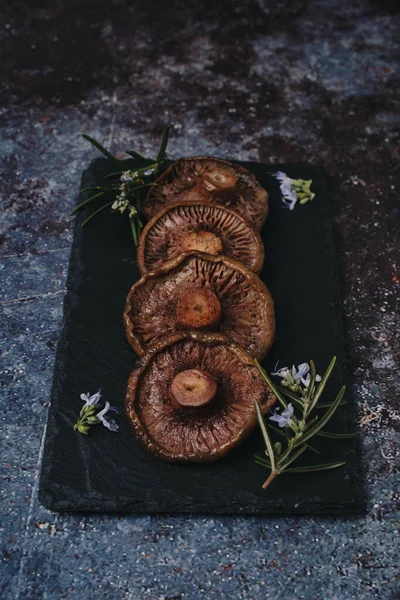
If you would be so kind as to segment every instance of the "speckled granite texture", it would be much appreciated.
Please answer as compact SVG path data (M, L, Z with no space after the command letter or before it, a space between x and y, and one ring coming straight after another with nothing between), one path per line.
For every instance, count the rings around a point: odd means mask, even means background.
M398 3L386 1L294 1L240 0L143 2L119 0L37 1L3 3L1 76L3 169L1 187L4 208L1 215L2 321L3 345L1 419L1 564L0 595L1 599L53 600L118 598L124 600L270 599L338 600L399 598L397 535L400 522L396 439L398 430L399 348L396 344L399 282L398 193L394 187L400 158L398 108ZM114 150L132 147L151 155L155 150L164 122L174 123L168 156L208 154L269 162L305 160L323 164L331 174L346 322L350 373L357 404L365 470L368 514L361 518L229 518L73 516L50 513L38 504L37 489L55 350L60 328L72 226L68 213L74 202L81 171L96 154L78 135L83 130L101 139Z

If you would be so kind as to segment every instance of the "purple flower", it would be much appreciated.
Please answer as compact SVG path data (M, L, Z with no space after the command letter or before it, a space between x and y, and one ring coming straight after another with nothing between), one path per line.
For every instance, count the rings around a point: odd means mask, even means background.
M292 375L295 380L299 378L304 387L308 388L311 379L310 368L308 363L303 363L299 365L297 371L293 365L292 371ZM321 376L317 374L316 377L316 382L321 382Z
M291 369L288 367L283 367L276 371L271 373L273 376L277 376L286 381L290 384L292 384L291 378L298 384L301 382L306 389L309 385L311 379L310 368L309 363L302 363L296 368L294 364ZM316 377L316 382L321 382L321 376L317 374ZM277 368L278 362L275 366L275 370Z
M276 172L274 175L276 179L280 182L280 188L282 195L282 199L285 205L289 210L293 210L299 198L295 190L292 189L292 179L287 176L284 172Z
M96 416L100 424L100 421L103 425L111 431L117 431L119 428L118 424L112 419L106 419L105 416L109 411L113 411L117 413L119 413L118 409L114 407L113 408L107 400L104 407Z
M133 178L128 170L121 175L120 179L122 182L126 182L126 183L134 181L133 180Z
M98 407L101 396L101 393L102 389L100 388L95 394L91 396L90 393L84 394L83 392L80 396L80 397L85 403L84 407L85 406L91 406Z
M280 428L283 428L289 425L290 425L291 419L294 413L294 409L292 404L290 402L287 407L280 416L279 414L278 414L276 409L271 417L269 417L269 420L276 422L277 422Z

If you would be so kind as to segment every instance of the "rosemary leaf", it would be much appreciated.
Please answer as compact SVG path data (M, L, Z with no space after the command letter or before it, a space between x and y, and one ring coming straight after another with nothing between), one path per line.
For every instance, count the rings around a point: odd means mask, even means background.
M82 193L89 191L99 191L108 192L109 190L100 186L93 186L85 188L84 188L79 191Z
M318 386L318 388L309 406L308 415L313 409L316 405L321 395L332 372L336 362L336 356L334 356L331 361L327 369Z
M156 161L146 166L136 169L132 169L132 171L138 174L141 174L149 170L154 169L158 167L158 162L160 161Z
M257 455L256 454L254 458L256 463L262 466L269 468L271 468L271 464L270 461Z
M158 185L155 183L144 183L146 184L142 184L136 187L131 189L130 191L132 192L136 192L138 190L149 187Z
M332 405L324 415L320 419L316 425L305 431L302 437L297 440L294 445L295 447L300 444L305 442L312 437L322 429L335 413L342 399L346 389L346 386L343 386L340 391Z
M93 213L83 222L81 226L82 228L93 218L108 207L112 205L112 202L110 202L104 205Z
M145 158L145 157L133 150L124 151L133 158L137 160L138 160L144 161L149 160Z
M315 423L319 420L319 416L315 416L314 418L307 422L307 428L310 428Z
M70 216L72 216L79 210L94 200L104 195L105 192L98 192L100 193L96 194L83 202L73 209L73 211L71 211Z
M125 171L116 171L106 175L106 178L110 178L122 175Z
M321 431L316 434L317 436L332 439L350 439L356 437L358 434L358 432L346 433L333 433L322 431Z
M167 126L164 130L161 144L157 157L156 162L159 163L163 160L168 142L170 127L171 126Z
M259 360L255 359L255 363L260 373L262 378L267 384L275 395L277 399L280 403L286 410L287 407L287 403L282 394L278 388L272 381L269 377L264 369L258 361Z
M82 134L83 137L93 145L96 149L100 151L103 155L112 160L120 165L123 163L113 155L111 153L92 137L86 134Z
M131 229L134 242L137 247L138 240L138 237L135 220L134 218L129 218Z
M281 436L285 437L287 439L291 437L290 434L287 433L285 429L276 427L270 424L269 423L269 428L271 429Z
M290 469L286 469L284 473L297 473L314 472L319 471L328 470L340 467L345 465L347 463L342 461L343 462L335 462L318 465L307 466L301 467L295 467Z
M268 453L271 464L271 470L275 472L275 460L274 453L272 445L262 413L261 409L257 401L255 401L256 412L259 424Z
M288 466L298 458L307 450L307 446L305 445L301 447L300 447L298 451L296 452L289 458L283 463L279 463L278 467L280 472L284 471L286 468Z
M290 455L291 451L292 452L294 445L295 439L294 437L289 440L288 441L288 446L286 450L280 457L280 463L284 462Z
M318 403L318 405L313 408L318 409L328 408L332 406L332 403L330 402L326 403ZM342 401L339 406L343 406L347 404L347 401Z
M283 388L285 387L279 385L275 386L280 390L280 392L295 402L299 402L299 397L293 392L287 388Z
M308 405L310 401L313 396L315 386L316 376L316 371L314 363L311 359L310 362L310 367L311 373L310 382L308 386L307 393L307 403Z
M306 444L307 448L315 454L321 455L322 453L314 447L309 444Z

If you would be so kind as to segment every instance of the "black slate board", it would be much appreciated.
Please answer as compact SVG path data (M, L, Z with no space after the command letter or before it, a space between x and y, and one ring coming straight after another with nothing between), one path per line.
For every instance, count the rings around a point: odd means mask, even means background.
M85 209L77 218L68 276L68 290L64 305L64 325L57 352L51 401L38 498L45 507L59 511L80 511L146 513L258 514L352 514L362 509L358 444L356 440L334 441L325 439L317 444L323 453L319 461L347 460L346 466L333 471L281 476L265 492L260 486L269 473L254 463L253 454L263 450L261 434L256 430L246 442L222 461L208 465L170 465L160 462L141 449L131 435L122 409L128 375L135 362L135 355L125 339L121 316L126 295L138 275L129 225L124 218L104 212L82 231L80 223L90 212ZM285 165L264 165L257 163L240 163L254 173L260 182L270 193L270 215L263 231L266 259L262 277L271 291L276 303L277 338L273 350L265 363L270 371L279 358L281 366L314 359L321 374L334 354L338 360L327 399L332 399L345 378L345 350L333 233L326 179L322 171L307 164ZM81 392L93 392L103 386L103 398L121 408L120 431L114 434L100 426L93 427L89 438L76 433L73 427L82 405ZM312 179L316 197L313 202L290 211L283 208L278 183L269 173L283 169L290 177ZM330 426L331 431L354 431L351 399L338 412ZM83 175L82 187L89 185L114 169L105 159L97 159Z

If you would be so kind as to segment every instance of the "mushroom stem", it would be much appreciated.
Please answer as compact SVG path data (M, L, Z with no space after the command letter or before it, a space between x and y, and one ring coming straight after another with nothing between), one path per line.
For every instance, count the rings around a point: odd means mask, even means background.
M178 323L185 328L192 329L199 329L210 328L216 325L219 321L221 317L221 306L219 300L212 290L205 288L198 288L195 287L183 289L179 296L176 312Z
M215 168L213 169L204 171L203 175L202 173L203 184L207 191L212 192L220 193L234 190L236 187L238 178L233 169L221 169Z
M223 250L223 246L220 238L211 232L207 231L201 231L197 232L192 232L188 234L183 238L182 243L182 249L186 251L187 250L195 250L212 254L218 254Z
M209 373L200 369L189 369L178 373L171 382L170 391L172 403L175 408L190 407L198 407L206 405L214 398L217 388L217 384L213 376Z

